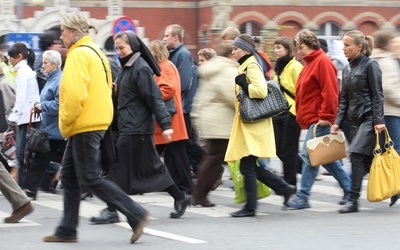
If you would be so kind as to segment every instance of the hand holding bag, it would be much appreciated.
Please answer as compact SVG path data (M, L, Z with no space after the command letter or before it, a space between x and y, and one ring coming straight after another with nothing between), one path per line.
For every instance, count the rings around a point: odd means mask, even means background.
M228 162L228 164L233 182L234 184L235 193L234 202L238 204L243 203L247 201L246 192L244 185L244 178L240 171L240 161L238 160L234 162ZM260 199L265 198L269 196L271 192L271 189L267 186L261 182L257 180L257 199Z
M343 133L339 131L337 135L330 134L318 137L316 137L316 130L318 125L318 123L314 126L313 133L313 139L307 141L306 145L311 165L315 167L318 166L327 164L347 157L347 149L345 137Z
M288 103L286 99L280 90L279 87L275 86L276 84L274 80L267 81L268 93L267 97L263 99L255 98L250 98L242 89L237 96L239 102L240 108L240 117L243 122L254 122L261 119L271 118L287 110L288 110Z
M393 141L391 139L387 129L385 129L385 142L384 146L386 151L382 154L382 150L380 147L379 139L379 135L376 131L376 145L374 151L373 150L374 158L370 170L367 189L367 200L371 202L376 202L384 200L400 193L400 158L398 154L395 150Z
M40 114L39 114L35 112L31 112L30 116L30 120L27 128L26 139L26 148L35 152L47 153L50 152L50 146L47 132L46 131L42 129L42 123L41 119ZM37 128L32 127L32 117L34 114L38 115L40 118L40 126L41 127Z

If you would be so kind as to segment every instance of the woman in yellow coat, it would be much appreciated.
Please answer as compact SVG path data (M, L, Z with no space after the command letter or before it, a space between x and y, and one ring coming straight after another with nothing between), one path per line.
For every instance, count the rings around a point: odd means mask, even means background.
M256 178L275 191L276 194L284 196L284 206L286 204L291 195L295 193L296 188L285 182L282 178L263 168L257 166L256 162L259 157L268 158L275 157L276 153L272 119L270 118L251 123L242 123L240 116L239 101L235 98L235 108L236 112L231 133L225 158L225 162L233 162L240 159L240 170L244 177L247 201L243 209L230 214L234 217L246 217L255 216L255 210L257 206L257 199ZM235 91L236 95L242 89L248 94L250 98L265 98L268 93L267 85L261 67L257 62L253 54L256 51L255 44L258 39L245 34L235 38L233 45L233 55L240 65L238 71L239 75L235 79Z

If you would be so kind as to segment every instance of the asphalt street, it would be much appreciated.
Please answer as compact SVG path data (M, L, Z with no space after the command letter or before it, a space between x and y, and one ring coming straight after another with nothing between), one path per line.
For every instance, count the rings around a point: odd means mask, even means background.
M181 219L170 219L169 214L172 210L173 200L165 193L154 193L130 197L145 207L152 215L145 229L145 234L133 245L129 242L131 231L124 217L120 214L121 223L104 225L91 225L88 219L106 206L97 196L81 202L80 215L80 223L78 229L78 243L44 243L43 237L53 233L62 215L63 202L62 189L56 194L39 193L37 201L33 201L35 211L17 224L6 224L1 221L11 212L11 207L5 198L0 193L0 237L2 250L27 249L83 249L87 250L130 249L288 249L364 249L399 249L400 238L398 236L400 221L400 204L390 208L388 201L371 203L366 200L366 188L367 180L365 180L360 205L360 212L342 215L337 212L340 207L339 202L343 194L336 181L330 176L321 175L322 180L314 183L310 200L311 208L297 211L282 209L282 197L274 194L260 201L256 217L248 218L231 218L229 213L240 209L242 205L233 203L234 193L231 188L232 182L229 178L229 171L225 171L222 185L210 194L210 200L218 205L214 208L190 207ZM281 170L280 162L273 158L271 165L273 170L280 174ZM349 170L347 161L344 169Z

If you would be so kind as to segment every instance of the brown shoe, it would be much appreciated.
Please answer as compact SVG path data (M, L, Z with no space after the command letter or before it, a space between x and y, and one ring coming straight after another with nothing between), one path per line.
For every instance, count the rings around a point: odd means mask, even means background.
M140 237L142 235L144 226L146 223L148 219L149 214L146 210L145 213L143 217L139 222L139 223L133 231L134 232L131 237L131 243L135 243Z
M28 203L24 205L15 211L13 212L11 216L5 218L4 221L6 223L16 223L18 222L27 215L31 213L33 210L33 208L30 201Z
M44 242L60 242L71 243L75 243L77 242L77 238L64 238L54 235L49 235L44 238Z
M205 198L198 200L199 199L194 199L193 205L195 206L197 205L201 205L203 207L215 207L215 204L210 202L207 198Z

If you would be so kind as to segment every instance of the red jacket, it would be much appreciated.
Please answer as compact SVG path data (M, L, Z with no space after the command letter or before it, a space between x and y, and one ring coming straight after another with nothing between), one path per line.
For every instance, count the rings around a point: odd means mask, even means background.
M336 69L330 58L325 55L321 49L314 51L302 59L307 63L299 75L296 86L296 119L299 125L304 129L308 129L308 127L314 123L317 123L319 119L327 120L333 124L338 110L338 95L339 89L337 80Z
M155 79L160 89L162 94L163 100L168 100L173 96L177 112L173 116L172 114L171 127L174 131L172 135L172 141L177 141L184 140L188 139L188 137L184 119L182 106L181 95L180 78L178 70L172 62L168 60L164 60L159 63L161 70L161 76L155 76ZM154 140L156 145L168 143L162 135L162 131L157 121L155 125Z

